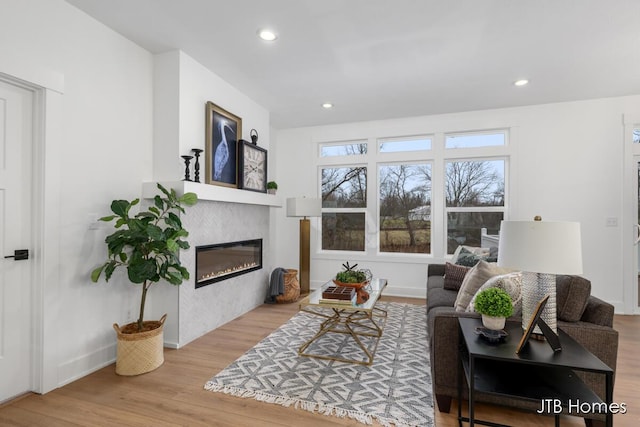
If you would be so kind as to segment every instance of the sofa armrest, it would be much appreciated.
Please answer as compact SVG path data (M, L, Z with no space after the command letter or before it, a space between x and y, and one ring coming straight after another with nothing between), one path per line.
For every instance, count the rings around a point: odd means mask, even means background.
M428 324L429 342L431 358L431 370L434 393L454 396L457 388L458 359L459 345L459 325L458 318L463 317L470 317L479 318L478 313L456 312L453 307L433 307L428 314Z
M445 264L429 264L427 268L428 268L428 277L433 276L444 276L445 272Z
M575 322L565 322L559 321L557 326L561 329L612 369L614 370L614 378L617 363L618 343L619 338L616 330L610 327L589 323L583 321ZM589 387L593 389L601 398L605 398L605 382L602 374L598 374L578 371L577 373Z
M580 321L608 327L613 327L614 308L613 305L606 302L592 295L590 296L585 309Z

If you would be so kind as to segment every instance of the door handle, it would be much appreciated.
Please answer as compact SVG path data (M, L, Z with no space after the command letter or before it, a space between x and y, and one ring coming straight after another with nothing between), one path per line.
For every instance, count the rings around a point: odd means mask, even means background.
M17 261L18 260L27 260L29 257L29 250L27 249L18 249L14 251L14 255L6 256L4 257L5 259L12 258Z
M640 242L640 224L635 224L634 227L636 230L636 237L634 242L635 243L633 244L637 246Z

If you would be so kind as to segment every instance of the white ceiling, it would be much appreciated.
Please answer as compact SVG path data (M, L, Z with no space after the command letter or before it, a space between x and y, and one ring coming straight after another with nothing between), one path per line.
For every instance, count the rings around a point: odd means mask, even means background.
M224 0L66 0L153 53L180 49L269 110L273 127L283 128L476 110L635 94L640 94L640 0ZM268 43L257 38L256 31L262 27L271 27L280 35L276 42ZM530 79L530 85L518 88L511 83L520 78ZM324 110L320 104L329 101L336 105L332 110Z

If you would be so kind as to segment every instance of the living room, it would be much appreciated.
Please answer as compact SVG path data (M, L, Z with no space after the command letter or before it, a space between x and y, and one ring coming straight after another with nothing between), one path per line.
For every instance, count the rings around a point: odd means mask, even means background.
M266 286L269 272L278 266L295 268L298 264L298 219L285 217L284 200L290 197L319 197L319 144L365 140L374 145L377 139L430 134L441 144L447 134L506 129L510 141L501 156L508 156L508 219L526 219L538 214L549 220L580 221L582 231L584 276L591 280L593 294L614 305L618 314L638 314L637 289L629 278L634 253L632 230L636 206L627 169L632 128L640 123L640 86L637 53L637 30L629 23L638 6L629 1L618 11L594 5L595 12L574 4L576 19L565 24L602 32L618 27L617 45L576 45L576 49L593 51L585 86L580 86L564 74L556 84L568 86L572 92L567 98L555 97L551 88L527 104L519 104L517 90L534 92L545 74L553 74L557 64L569 59L551 56L526 88L512 87L516 74L501 82L512 98L495 100L492 107L486 105L428 113L362 117L353 115L356 108L336 102L333 112L321 110L322 94L314 105L325 122L319 124L276 126L273 121L286 119L255 100L253 93L240 90L177 46L168 46L165 53L153 54L65 1L0 1L0 74L44 88L42 144L35 153L42 176L34 194L39 200L34 221L40 221L33 252L40 254L39 284L34 288L33 343L36 372L33 391L49 392L112 363L116 349L110 324L132 319L136 309L138 289L131 288L124 277L111 283L91 284L88 273L104 256L102 243L109 230L103 225L93 230L95 219L106 214L112 199L141 197L143 182L181 180L183 169L180 156L205 145L205 102L211 101L244 119L243 138L253 127L260 132L259 145L268 150L268 179L278 181L278 197L283 207L262 207L259 215L266 215L265 267L254 276ZM367 250L356 255L320 252L317 217L312 221L311 288L326 282L345 260L356 262L389 280L388 294L401 297L424 297L427 264L446 260L445 232L435 228L430 258L376 253L377 235L367 235ZM178 306L175 288L161 284L149 306L150 316L171 313L174 320L185 307ZM448 90L460 97L475 90L469 82L459 88L443 82L441 92L423 94L445 104ZM212 321L221 325L259 304L262 295ZM180 347L193 338L181 338L175 322L173 346ZM616 53L630 62L615 62L612 56L598 57L596 52ZM598 76L621 84L612 88L602 87ZM309 73L300 85L312 87L317 76ZM587 19L601 12L602 28ZM248 35L255 38L253 22L246 22ZM539 35L532 34L525 49L531 49ZM479 91L490 98L497 93L489 87ZM621 75L635 75L625 86ZM376 206L372 203L367 214L375 217ZM491 2L492 9L501 8L503 2ZM366 159L375 168L376 158ZM432 76L445 82L448 76ZM287 42L285 33L278 42ZM437 214L444 218L443 206Z

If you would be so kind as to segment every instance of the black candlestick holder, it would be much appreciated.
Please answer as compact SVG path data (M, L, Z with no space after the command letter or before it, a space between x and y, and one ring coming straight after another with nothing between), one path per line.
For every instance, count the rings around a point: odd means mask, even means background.
M184 159L185 165L185 176L184 181L191 181L190 177L190 173L189 168L190 161L193 157L194 156L182 155L184 156L180 156Z
M191 150L194 152L195 159L194 168L194 181L198 183L200 182L199 176L200 174L200 169L199 158L200 154L205 150L195 148Z

